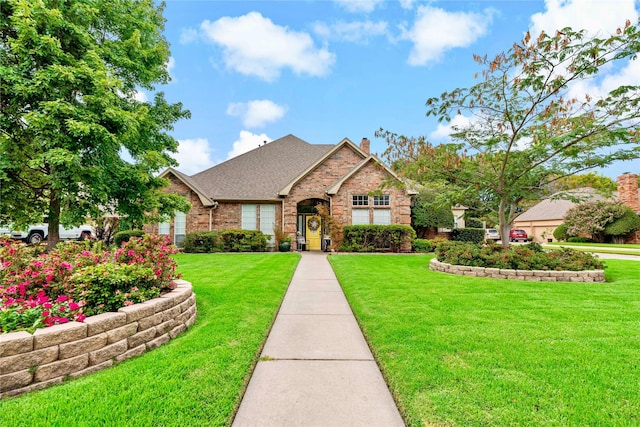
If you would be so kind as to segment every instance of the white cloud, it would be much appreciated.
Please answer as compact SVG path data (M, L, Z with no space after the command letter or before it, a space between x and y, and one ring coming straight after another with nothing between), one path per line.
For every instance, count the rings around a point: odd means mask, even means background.
M261 144L262 146L266 140L267 143L273 141L265 134L254 134L248 131L243 130L240 132L240 136L238 140L234 141L233 145L233 149L228 154L228 159L232 158L259 147Z
M136 101L143 102L148 102L148 98L145 92L139 91L135 91L133 95L133 97Z
M368 20L359 22L349 22L339 21L331 25L321 22L317 22L313 24L313 29L316 34L324 39L338 40L356 43L364 43L368 42L369 38L387 34L388 24L383 21L373 22Z
M417 17L412 29L403 29L402 39L407 39L413 42L414 46L408 58L408 64L416 66L423 65L440 59L446 51L454 48L469 46L486 33L488 27L491 23L494 12L492 9L485 9L484 13L448 12L442 9L429 6L420 6L417 11Z
M429 139L438 141L449 140L450 136L453 131L453 126L462 127L468 126L471 122L471 119L465 116L461 115L456 115L450 122L445 124L439 123L435 131L431 132L429 135Z
M371 12L384 0L334 0L335 2L349 12L359 13L363 12L366 13Z
M401 8L406 9L412 9L414 4L415 0L399 0L399 1Z
M613 3L596 0L545 0L545 12L534 14L531 18L530 31L534 39L542 31L552 35L559 29L570 27L575 30L587 29L587 37L606 37L610 34L614 34L617 28L623 27L627 19L633 22L640 13L636 8L634 0L616 0L614 8ZM623 85L640 85L640 60L635 60L627 63L621 68L607 65L601 69L600 78L575 81L569 88L568 97L583 100L586 93L593 99L604 97L613 89Z
M170 77L173 82L177 81L175 77L172 74L172 72L175 67L175 58L171 56L168 60L166 64L166 68L168 73L169 73Z
M575 30L586 29L592 36L598 34L602 36L615 33L616 28L623 26L627 18L634 23L639 14L635 7L636 0L618 0L614 2L598 0L545 0L545 12L534 14L531 18L530 30L534 39L543 30L549 34L555 34L556 30L569 26Z
M182 30L180 35L179 42L179 43L184 45L188 44L197 40L199 36L197 29L195 29L190 27Z
M206 169L212 166L214 162L211 158L211 151L207 138L197 138L195 139L188 139L178 140L178 152L173 155L177 162L179 163L178 170L188 175L191 175Z
M252 12L239 17L223 17L214 22L207 20L202 22L201 29L206 39L213 43L222 46L224 59L226 66L243 74L256 76L266 81L275 81L283 68L289 68L296 74L300 75L323 76L328 74L335 61L335 54L328 51L326 47L317 48L309 34L290 30L289 28L277 25L257 12Z
M287 110L285 106L281 106L269 100L253 100L246 103L232 103L227 106L227 114L232 116L241 117L244 126L250 128L262 127L269 123L274 122L282 118Z

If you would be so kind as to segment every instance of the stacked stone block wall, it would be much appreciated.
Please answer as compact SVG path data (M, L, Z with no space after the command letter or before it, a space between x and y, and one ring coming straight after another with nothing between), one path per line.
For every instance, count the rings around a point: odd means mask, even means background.
M35 330L33 335L23 331L0 335L0 398L13 396L60 383L66 379L79 377L111 366L115 363L140 355L165 343L186 331L196 320L196 297L189 282L175 279L176 289L156 299L122 308L116 313L106 313L86 318L84 322L72 322Z
M454 265L440 262L435 258L430 261L430 269L435 271L466 276L531 281L550 281L573 282L605 282L604 270L570 271L525 270L502 269Z

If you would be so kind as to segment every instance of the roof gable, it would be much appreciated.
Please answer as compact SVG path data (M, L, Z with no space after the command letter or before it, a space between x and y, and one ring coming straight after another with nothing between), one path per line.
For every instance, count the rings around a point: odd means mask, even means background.
M169 174L173 174L177 178L193 191L197 194L203 206L212 206L215 204L212 200L207 197L205 193L196 182L195 182L188 176L182 173L175 169L170 167L163 171L159 176L161 178L166 178Z
M289 182L278 192L279 196L287 196L293 187L295 185L321 165L329 158L345 146L351 149L363 159L366 159L368 155L351 141L347 138L345 138L337 144L331 149L313 163L304 171Z
M371 162L380 167L389 175L394 179L403 184L407 184L399 178L394 172L383 163L379 161L376 157L370 155L364 159L343 176L342 178L337 181L327 190L327 194L334 195L338 193L342 185L349 179L355 175L366 165ZM407 194L417 194L417 192L407 187Z
M562 220L569 209L570 209L578 204L566 198L556 198L562 194L564 194L585 200L582 201L597 201L610 200L597 193L597 190L587 187L578 189L560 192L556 193L549 198L543 200L536 204L516 218L514 222L527 221Z

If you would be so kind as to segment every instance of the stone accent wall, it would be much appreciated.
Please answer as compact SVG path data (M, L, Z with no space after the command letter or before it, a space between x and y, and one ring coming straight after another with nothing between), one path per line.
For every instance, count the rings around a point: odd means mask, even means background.
M551 281L574 282L605 282L604 270L570 271L523 270L476 267L455 265L440 262L434 257L430 262L430 269L434 271L465 276L532 281Z
M23 331L0 335L0 398L12 396L58 384L69 378L76 378L111 366L119 362L156 348L186 331L197 320L196 297L189 282L175 279L176 289L156 299L122 308L116 313L106 313L86 318L84 322L72 322L36 330L33 335Z

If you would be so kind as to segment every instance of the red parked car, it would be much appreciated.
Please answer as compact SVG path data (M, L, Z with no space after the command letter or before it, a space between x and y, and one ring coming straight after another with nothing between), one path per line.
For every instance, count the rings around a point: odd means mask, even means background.
M519 241L526 242L528 238L527 234L524 230L518 229L512 229L510 232L509 236L510 242L515 242Z

